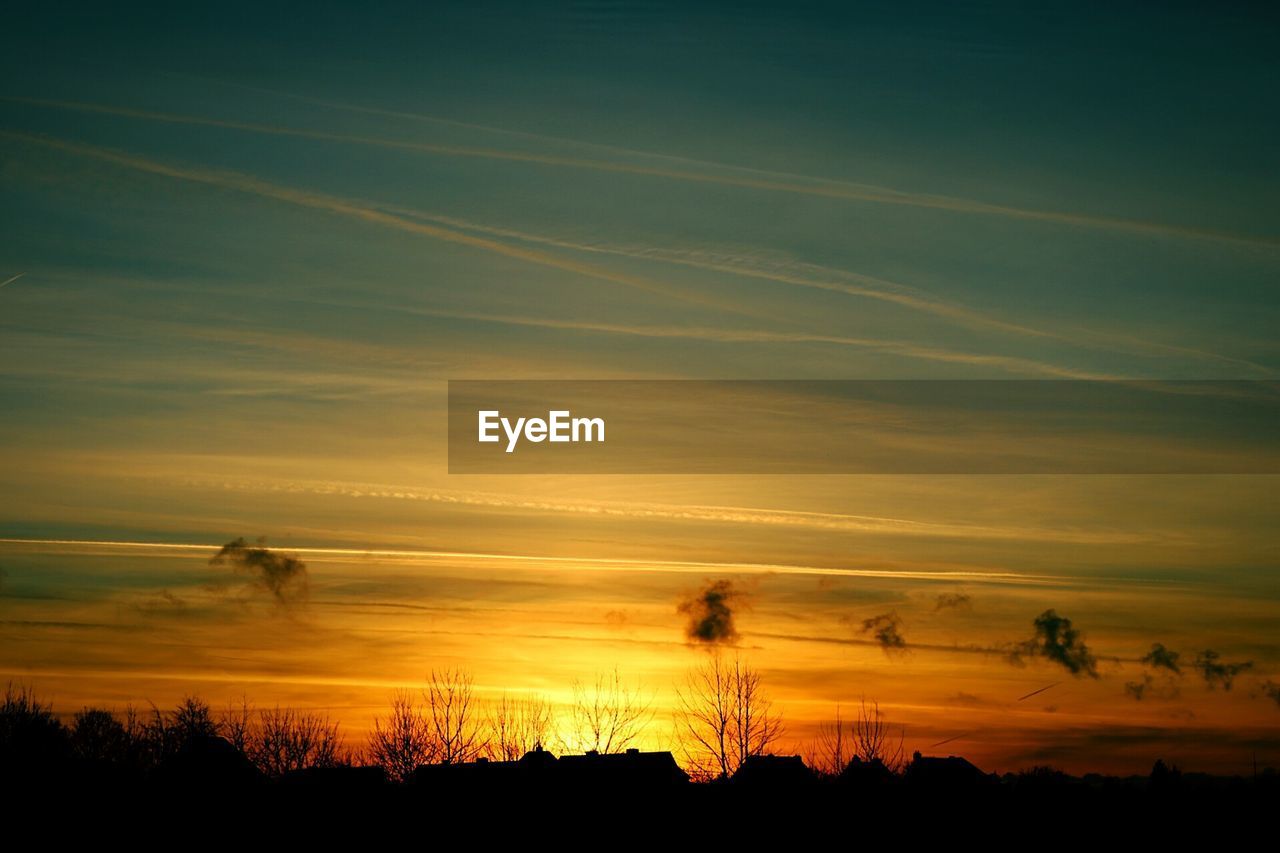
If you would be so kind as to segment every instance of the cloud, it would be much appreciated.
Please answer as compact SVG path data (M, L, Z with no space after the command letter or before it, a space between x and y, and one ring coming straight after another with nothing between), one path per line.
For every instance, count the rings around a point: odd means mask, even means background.
M0 137L16 139L146 173L227 188L376 225L462 245L537 264L737 314L750 314L739 304L729 304L664 283L452 229L396 215L357 201L277 185L246 174L178 167L103 148L17 132L0 130ZM992 367L1014 373L1066 378L1104 380L1117 376L1046 363L1027 358L950 350L906 341L758 329L743 330L676 326L644 326L418 308L411 313L434 317L527 327L571 330L662 339L679 339L718 343L820 344L877 351L913 359Z
M970 596L966 593L944 593L937 596L935 608L935 612L950 609L970 609L972 605Z
M1149 652L1140 659L1140 663L1160 674L1162 670L1163 677L1158 679L1150 673L1144 672L1140 680L1125 682L1125 695L1136 701L1150 699L1171 700L1180 696L1180 689L1175 679L1181 677L1180 654L1157 642L1152 644Z
M711 645L735 643L739 636L734 623L732 602L744 594L735 588L732 580L723 579L708 582L702 589L678 605L677 612L687 615L689 619L686 628L686 637L691 642Z
M682 288L642 277L557 256L528 247L515 245L387 213L356 200L310 192L268 182L242 173L175 166L113 150L46 137L0 130L0 137L15 139L149 174L225 188L331 214L355 219L365 223L457 244L534 264L670 297L680 301L706 305L739 314L742 307L722 304Z
M905 649L906 642L900 631L902 623L895 611L862 620L861 633L870 633L882 649L887 653Z
M1168 649L1162 643L1153 643L1150 652L1141 659L1142 663L1154 669L1166 669L1181 676L1181 669L1178 661L1180 656L1178 652Z
M1136 701L1142 701L1148 699L1173 700L1180 695L1180 691L1176 683L1169 679L1158 681L1149 674L1144 672L1140 681L1125 682L1125 695Z
M1210 649L1206 649L1197 655L1192 665L1201 673L1209 688L1213 689L1220 686L1227 691L1231 690L1235 677L1240 673L1252 668L1254 662L1250 661L1231 663L1221 661L1220 653Z
M1273 701L1280 707L1280 684L1272 681L1268 679L1259 685L1260 695Z
M308 594L308 578L305 563L295 557L284 555L265 548L265 539L259 539L256 546L249 545L244 538L240 537L226 544L209 562L213 566L230 565L235 571L249 576L253 584L270 593L277 604L287 606L304 601Z
M1084 642L1083 636L1072 624L1069 618L1058 615L1054 609L1048 609L1034 620L1035 636L1017 645L1008 655L1010 662L1020 665L1024 656L1044 658L1060 665L1072 674L1078 676L1084 674L1098 679L1097 659Z

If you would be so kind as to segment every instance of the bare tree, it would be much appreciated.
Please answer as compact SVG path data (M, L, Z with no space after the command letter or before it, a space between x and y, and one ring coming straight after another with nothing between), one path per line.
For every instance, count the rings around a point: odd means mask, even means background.
M278 707L259 711L249 734L247 754L265 774L277 777L289 772L314 767L330 767L338 764L338 751L341 745L338 724L324 715Z
M487 721L489 733L489 751L496 759L508 761L518 760L526 753L547 743L552 730L553 712L551 704L539 695L520 698L511 698L504 693L502 697L492 704Z
M864 762L881 761L890 771L897 772L903 767L905 754L904 749L905 728L901 726L897 728L897 739L894 738L894 728L888 722L874 700L869 707L865 699L860 702L859 712L852 725L853 745L853 756Z
M472 675L461 669L432 670L425 694L428 706L428 718L431 736L434 741L438 759L445 763L458 763L470 761L484 753L486 748L478 709L475 704Z
M393 695L390 711L385 718L375 717L369 737L368 754L371 761L385 770L389 778L395 781L407 781L418 766L432 761L436 755L436 745L432 735L431 725L424 710L420 707L413 694L407 691L399 691Z
M229 701L227 707L221 714L217 722L217 726L219 733L241 752L248 753L253 716L252 708L246 697L242 696L238 704Z
M781 717L773 711L771 702L763 691L761 674L736 656L730 662L717 652L703 665L689 671L684 688L677 688L676 720L686 759L696 775L705 778L728 778L750 756L762 754L781 739L783 729Z
M149 719L139 724L131 709L130 725L138 724L142 743L151 763L159 763L176 755L188 744L219 735L218 725L213 716L209 705L199 697L186 696L173 711L165 712L152 704Z
M841 707L837 706L834 720L820 724L816 738L809 746L805 759L807 765L822 776L834 777L842 772L852 758L854 740L851 726L847 728L843 719Z
M622 752L638 740L652 718L651 701L642 695L639 689L626 686L616 668L610 672L597 675L593 685L588 687L577 681L573 685L574 696L569 724L568 739L563 745L567 750L592 751L603 753Z

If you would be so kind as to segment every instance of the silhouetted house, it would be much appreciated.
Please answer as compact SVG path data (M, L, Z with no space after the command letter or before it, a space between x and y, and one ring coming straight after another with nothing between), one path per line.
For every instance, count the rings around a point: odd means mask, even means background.
M816 781L816 777L810 768L806 766L800 756L754 755L746 758L731 778L731 783L735 785L758 787L780 787L793 788L810 784Z
M263 775L245 755L225 738L214 735L193 735L185 740L176 752L163 761L156 771L158 780L164 783L205 787L233 786L260 781Z
M670 752L643 752L633 749L620 753L603 754L592 751L582 755L555 756L539 747L527 753L518 761L493 761L483 758L467 763L421 765L414 773L413 781L416 785L440 788L513 788L537 790L555 787L656 789L688 783L688 776L679 767Z
M907 783L917 787L963 789L987 786L997 781L994 777L982 771L966 759L958 756L936 757L924 757L918 751L913 754L913 759L904 772L904 779Z
M593 750L581 755L561 756L558 761L558 774L563 784L576 787L601 786L655 789L686 784L690 778L679 766L669 751L642 752L637 749L629 749L622 753L600 753Z
M846 766L836 780L841 784L863 789L881 788L892 784L895 780L894 775L879 758L867 762L855 757Z

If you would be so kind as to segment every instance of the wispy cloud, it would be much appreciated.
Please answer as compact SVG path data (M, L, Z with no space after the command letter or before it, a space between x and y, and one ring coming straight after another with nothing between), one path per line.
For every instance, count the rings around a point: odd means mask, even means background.
M642 325L545 318L478 312L440 310L414 308L411 312L433 317L529 327L611 334L660 339L679 339L713 343L787 344L819 344L881 352L925 361L995 368L1012 374L1095 380L1118 379L1115 375L1067 367L1027 358L966 352L919 345L911 342L805 332L793 332L758 329L733 329L693 326Z
M124 168L170 178L226 188L298 206L351 218L372 224L493 253L507 257L673 298L683 302L710 306L740 314L740 307L704 297L687 289L513 245L394 215L354 200L274 184L243 173L176 166L113 150L49 137L1 130L1 136L47 147L73 155L92 158Z
M742 314L740 305L729 306L688 291L635 276L395 215L356 201L278 185L242 173L179 167L104 148L22 133L0 131L0 135L147 173L231 189L469 247L698 304L710 305ZM413 309L413 313L442 318L551 329L602 333L661 339L681 339L706 342L770 344L819 344L878 351L926 361L996 368L1010 373L1080 379L1110 379L1114 376L1019 357L963 352L899 341L817 333L746 329L621 324L460 311Z
M966 593L943 593L936 597L934 612L949 610L966 610L971 608L972 604L971 596Z
M29 98L6 97L10 102L168 123L193 125L396 149L434 155L492 159L645 176L705 184L919 208L974 215L991 216L1118 232L1195 239L1271 248L1280 246L1278 239L1155 222L1059 211L1032 209L940 195L919 193L820 179L794 180L764 175L713 173L599 159L550 155L533 152L434 144L350 135L97 104Z
M876 300L942 318L963 327L1059 341L1067 344L1121 353L1178 354L1247 368L1271 376L1274 371L1264 365L1200 348L1153 341L1133 336L1078 329L1063 331L1012 322L963 305L939 299L906 284L856 272L797 261L703 249L678 249L668 247L617 245L601 242L581 242L482 224L398 206L383 208L396 214L426 220L462 229L580 252L602 254L658 262Z
M1220 687L1226 691L1231 691L1235 678L1241 673L1253 668L1253 661L1228 662L1223 660L1220 653L1211 649L1206 649L1198 654L1194 660L1192 665L1202 676L1209 689Z
M608 517L787 527L828 531L841 531L910 536L1109 545L1140 544L1152 539L1139 533L1078 530L1038 527L1002 526L950 523L906 518L736 506L608 501L574 501L457 490L431 489L402 485L283 479L264 480L225 478L211 479L189 478L183 481L192 486L251 491L267 490L360 498L396 499L497 509ZM957 598L950 606L964 606ZM966 594L949 594L939 597L962 596Z
M861 624L860 633L871 635L880 648L888 654L905 650L907 644L902 633L902 621L895 611L864 619Z

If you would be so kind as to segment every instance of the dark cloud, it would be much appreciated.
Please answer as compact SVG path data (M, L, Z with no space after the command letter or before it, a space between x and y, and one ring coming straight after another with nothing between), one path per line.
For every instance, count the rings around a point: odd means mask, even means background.
M935 612L950 609L971 609L971 597L966 593L944 593L937 596L935 607Z
M230 565L236 573L248 576L253 584L269 593L278 605L287 606L305 601L308 593L308 577L305 564L299 559L278 553L265 547L265 540L259 539L256 545L249 545L242 536L226 544L210 561L210 566Z
M739 636L734 624L732 603L744 594L735 588L731 580L724 579L707 583L702 589L679 604L676 611L689 617L686 627L686 636L689 641L713 645L735 643Z
M1144 673L1140 681L1125 682L1125 694L1130 698L1139 701L1154 699L1169 700L1178 698L1180 691L1176 683L1169 679L1158 680L1148 673Z
M604 617L607 625L614 628L621 628L627 624L628 618L625 612L620 610L611 610L606 612Z
M1181 675L1181 669L1178 662L1180 656L1178 652L1167 649L1162 643L1153 643L1150 652L1141 659L1142 663L1154 669L1166 669L1175 674Z
M1210 689L1220 686L1225 690L1231 690L1235 677L1240 673L1252 668L1254 662L1250 661L1231 663L1222 661L1219 652L1207 649L1198 654L1192 665L1200 672Z
M1141 663L1163 677L1158 678L1149 673L1143 673L1140 681L1130 681L1125 683L1125 695L1137 701L1153 699L1170 700L1178 697L1181 692L1176 680L1182 676L1182 670L1179 662L1180 654L1157 642L1152 644L1149 652L1140 659Z
M1023 657L1040 657L1060 665L1075 676L1086 675L1098 679L1097 660L1084 642L1083 636L1072 624L1069 618L1058 615L1054 609L1045 611L1033 621L1035 635L1030 639L1016 645L1008 655L1009 661L1021 666Z
M1269 680L1262 682L1259 688L1262 696L1273 701L1280 707L1280 684Z
M861 632L871 634L877 643L884 651L889 652L901 650L906 647L906 642L901 633L901 620L894 611L863 620L861 627Z

